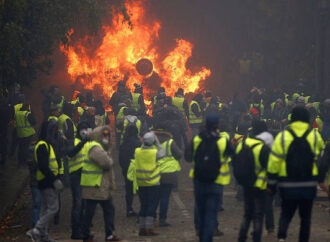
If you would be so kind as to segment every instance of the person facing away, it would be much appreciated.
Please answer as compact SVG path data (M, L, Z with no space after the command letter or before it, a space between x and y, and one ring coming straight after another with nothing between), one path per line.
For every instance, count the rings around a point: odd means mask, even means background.
M136 148L140 147L142 143L138 134L138 129L135 125L130 125L129 127L128 125L125 133L123 137L123 141L120 146L119 151L119 163L122 170L122 174L124 178L125 184L125 192L126 212L126 216L129 217L136 217L137 215L133 208L133 197L134 199L133 190L133 182L128 179L127 176L128 169L131 161L134 157L134 153Z
M266 196L266 190L267 186L266 179L266 171L268 159L270 148L260 139L256 137L266 130L265 128L265 122L257 120L252 120L252 129L250 137L243 138L237 146L235 153L238 154L242 151L244 145L249 149L250 149L253 155L253 159L249 162L254 162L254 166L253 164L255 175L255 181L250 185L245 184L241 184L243 188L244 206L244 213L239 233L238 242L244 242L247 240L247 236L251 221L253 222L253 232L252 234L254 242L260 242L262 237L263 218L264 216ZM244 157L239 156L237 159ZM234 157L233 162L236 162ZM233 168L236 168L235 164Z
M277 236L280 241L286 241L288 228L296 209L299 209L300 220L299 242L309 242L312 210L314 200L316 196L319 171L315 161L319 158L324 147L324 143L320 134L316 129L310 129L309 122L310 118L308 110L302 106L297 106L292 109L290 123L287 128L278 134L275 138L270 155L267 169L268 175L268 188L274 193L276 189L276 184L279 188L280 194L282 200L281 207L281 211L279 225Z
M193 177L195 202L195 224L199 237L199 242L208 242L213 241L213 237L218 225L217 218L217 213L219 209L220 200L223 186L230 183L230 176L228 158L233 152L229 140L225 137L220 137L218 128L219 122L219 117L213 114L206 117L205 124L205 130L201 131L198 135L194 137L188 146L185 151L185 160L189 162L193 162L193 167L189 175ZM206 166L203 168L203 163Z

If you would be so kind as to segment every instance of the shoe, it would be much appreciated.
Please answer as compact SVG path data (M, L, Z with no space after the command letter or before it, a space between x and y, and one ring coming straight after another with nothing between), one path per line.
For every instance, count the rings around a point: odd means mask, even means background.
M278 242L285 242L285 239L279 239Z
M35 228L32 229L26 232L26 235L30 237L33 242L41 242L42 240L39 230Z
M137 217L137 213L132 210L131 210L127 212L126 217Z
M223 232L218 229L214 232L214 236L217 237L225 235L224 234L224 232Z
M158 233L157 233L152 229L146 229L146 234L147 232L146 236L156 236L160 234Z
M83 242L93 242L94 240L93 241L94 235L89 235L88 237L83 239Z
M274 229L268 229L267 232L268 235L270 235L274 233Z
M48 237L48 238L43 239L40 241L45 242L57 242L57 240L53 239Z
M163 220L159 222L159 226L162 227L168 227L172 225L167 222Z
M115 235L111 235L109 236L104 240L107 241L121 241L121 239Z
M74 233L76 234L72 234L71 237L72 240L83 240L84 238L84 236L83 235L79 233Z
M139 236L147 236L147 229L143 228L142 227L139 231Z

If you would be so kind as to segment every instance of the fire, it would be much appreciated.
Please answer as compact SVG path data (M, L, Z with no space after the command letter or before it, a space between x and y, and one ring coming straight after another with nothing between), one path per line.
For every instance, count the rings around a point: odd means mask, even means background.
M125 2L126 14L118 9L112 8L112 14L113 18L111 24L103 25L103 39L98 44L92 37L88 36L76 43L71 42L69 46L60 45L60 50L66 55L67 61L67 71L73 83L78 82L85 88L91 90L100 89L105 99L109 99L117 87L117 83L125 78L127 79L127 85L132 91L135 83L141 84L145 87L144 92L149 96L157 91L147 87L145 82L149 80L148 78L139 74L136 69L136 64L139 60L144 58L150 60L153 65L153 70L157 73L160 78L161 82L158 86L164 86L168 95L172 96L179 87L183 88L187 92L194 92L202 86L202 81L211 75L211 71L207 67L202 67L200 71L194 73L186 67L187 60L192 56L193 44L186 40L180 39L176 39L176 47L164 57L159 57L157 46L157 42L161 25L159 21L151 21L146 19L145 9L143 7L144 1L136 1L130 0ZM70 36L75 33L72 29L68 35ZM129 22L127 19L126 13L129 17Z

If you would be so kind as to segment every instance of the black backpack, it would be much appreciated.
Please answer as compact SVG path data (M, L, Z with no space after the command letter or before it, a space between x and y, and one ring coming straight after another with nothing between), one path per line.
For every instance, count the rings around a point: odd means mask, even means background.
M308 134L312 131L308 129L301 137L296 136L296 135L291 129L287 129L291 134L294 138L288 150L286 157L286 167L288 178L293 181L304 181L312 178L312 174L314 158L314 155L310 146L306 138Z
M239 184L244 187L253 187L257 177L253 152L253 150L256 146L261 144L262 143L257 143L253 145L250 147L246 145L246 139L245 137L242 141L242 147L239 153L235 154L232 161L233 168L233 172L234 176Z
M203 139L199 146L197 148L194 159L195 163L194 166L194 179L195 179L202 182L209 183L213 183L217 178L220 172L220 168L221 166L219 150L217 144L218 139L213 139L211 140L207 139Z

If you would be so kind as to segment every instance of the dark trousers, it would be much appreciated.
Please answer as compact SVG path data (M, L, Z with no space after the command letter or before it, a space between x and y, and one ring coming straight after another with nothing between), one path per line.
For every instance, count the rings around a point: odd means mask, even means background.
M126 212L133 211L133 207L132 207L134 195L133 192L133 182L127 179L127 172L128 168L122 168L122 174L124 178L125 186L125 196L126 208Z
M263 219L265 207L266 191L262 190L252 187L243 187L244 203L244 214L242 223L240 228L238 242L245 242L247 238L247 234L250 226L251 221L253 221L253 242L260 242L262 235Z
M114 223L115 210L113 205L112 200L96 200L86 199L85 202L85 211L84 215L83 232L84 237L87 238L90 236L90 229L97 204L99 204L102 208L103 212L104 226L105 236L107 237L112 235L114 230L115 230Z
M18 138L17 137L18 147L18 161L20 165L27 165L27 158L29 155L29 151L30 145L32 141L33 136L28 136L30 137Z
M208 183L200 182L194 179L194 192L195 198L196 214L195 219L197 216L197 221L195 220L198 224L197 226L199 234L199 242L212 242L214 233L217 227L217 217L220 199L221 189L222 191L223 186L213 183Z
M138 193L140 201L140 207L139 216L142 217L154 217L157 208L159 197L160 186L156 184L156 186L143 187L139 187L139 191Z
M278 238L286 239L287 235L287 231L290 223L294 215L297 207L299 211L300 220L301 219L300 223L299 242L308 242L310 236L311 218L313 203L313 199L282 199L281 211L280 218L278 234Z
M170 197L172 191L173 185L171 184L161 184L160 187L159 206L159 220L162 221L166 221Z
M7 142L8 144L7 132L1 132L0 135L0 164L4 165L6 163L7 157ZM5 128L7 127L3 127L1 128Z
M71 220L71 222L72 235L80 235L82 231L83 208L83 201L81 195L81 188L80 183L81 173L81 169L70 174L70 180L72 196Z
M266 230L269 231L273 231L274 229L274 214L273 209L274 195L267 193L266 194L265 211L265 222Z

